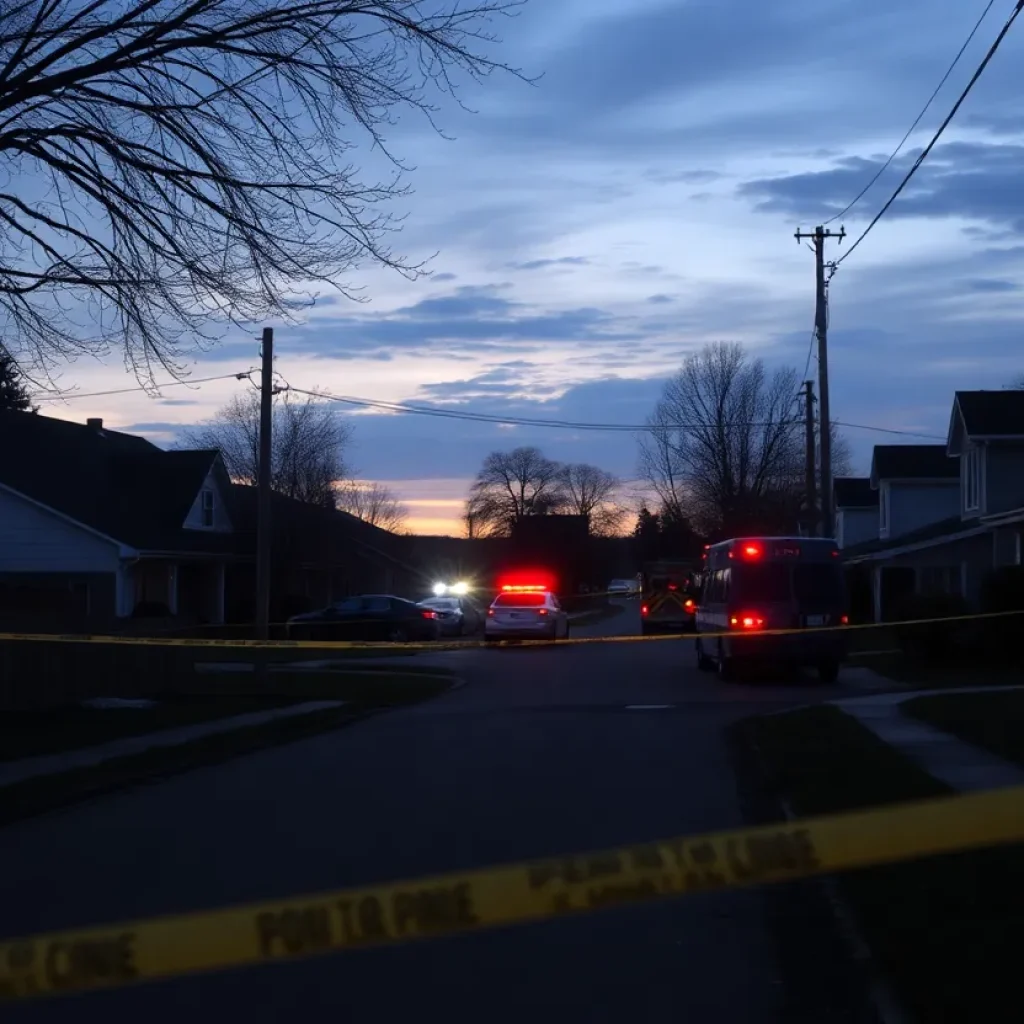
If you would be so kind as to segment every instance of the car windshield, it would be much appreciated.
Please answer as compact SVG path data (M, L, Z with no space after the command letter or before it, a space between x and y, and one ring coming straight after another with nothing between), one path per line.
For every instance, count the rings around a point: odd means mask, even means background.
M545 603L545 595L542 593L510 593L499 595L493 604L497 607L542 607Z

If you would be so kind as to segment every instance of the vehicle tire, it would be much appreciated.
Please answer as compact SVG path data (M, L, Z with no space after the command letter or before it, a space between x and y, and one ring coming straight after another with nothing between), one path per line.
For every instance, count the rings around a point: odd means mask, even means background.
M726 682L734 680L736 675L735 668L734 659L726 656L720 642L718 649L717 662L716 666L719 678Z
M836 682L840 669L840 665L838 660L832 659L819 662L817 670L819 681L824 684L830 684Z
M389 630L387 640L392 643L403 643L409 640L408 634L404 627L396 626Z
M714 671L716 667L714 660L705 654L700 640L698 638L695 642L697 662L697 671L708 672Z

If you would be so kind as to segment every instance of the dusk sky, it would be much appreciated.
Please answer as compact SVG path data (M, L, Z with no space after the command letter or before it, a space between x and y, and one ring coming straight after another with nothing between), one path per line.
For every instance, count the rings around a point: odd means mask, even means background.
M539 79L531 85L501 74L461 92L468 111L448 102L436 117L450 139L438 138L421 117L406 115L389 136L393 150L410 165L413 194L395 206L408 219L392 246L413 261L435 254L432 276L413 282L373 266L352 273L347 283L366 289L362 305L325 293L300 326L276 323L277 371L291 386L380 401L420 403L501 415L642 425L657 399L663 379L708 341L740 341L768 363L804 370L811 340L814 294L813 255L792 238L845 208L909 129L985 6L985 0L771 0L532 0L515 20L498 19L499 58ZM1024 29L1014 29L907 191L838 271L831 285L830 363L833 416L841 422L922 434L908 437L845 426L858 470L867 471L872 444L944 438L954 389L999 388L1024 371ZM455 532L469 482L488 451L534 443L553 459L592 462L629 480L638 476L634 433L514 427L365 412L347 413L357 429L349 460L358 477L386 482L409 504L409 527L419 532ZM158 399L141 392L43 402L45 413L74 419L101 416L107 424L170 445L183 428L208 418L248 382L166 387ZM842 221L853 241L879 209L951 107L1015 4L999 0L903 152ZM232 330L190 369L194 378L243 371L258 365L255 331ZM115 358L105 365L83 360L66 367L57 385L83 394L135 385ZM385 165L365 149L356 158L368 178Z

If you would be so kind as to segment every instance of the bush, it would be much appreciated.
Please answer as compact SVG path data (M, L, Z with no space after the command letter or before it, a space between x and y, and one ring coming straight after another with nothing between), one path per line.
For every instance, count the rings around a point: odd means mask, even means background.
M945 619L969 614L969 607L965 599L957 595L936 593L910 595L899 605L897 623L895 627L897 642L907 656L924 661L936 661L946 659L964 650L970 624L966 621L952 622L935 621L917 622L912 620Z
M986 577L981 586L981 612L986 613L1024 611L1024 566L1007 566L995 570ZM1016 662L1021 661L1021 647L1018 634L1024 622L1024 616L1001 615L996 618L980 620L979 625L983 648L988 658L999 661Z

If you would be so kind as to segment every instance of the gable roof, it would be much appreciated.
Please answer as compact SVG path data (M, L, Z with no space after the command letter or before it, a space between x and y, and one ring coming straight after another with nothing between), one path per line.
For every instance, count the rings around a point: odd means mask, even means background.
M272 544L278 553L300 563L308 562L329 565L344 563L354 550L375 559L415 573L420 572L405 561L407 539L366 522L342 510L305 503L279 493L271 495L271 524ZM258 495L256 487L242 484L230 484L230 509L236 533L235 552L246 555L255 551L257 529Z
M881 480L910 479L959 479L960 472L958 462L947 455L946 444L932 445L875 445L872 459L871 486L877 488Z
M224 537L181 528L209 472L224 473L217 451L165 451L143 438L107 429L98 420L86 425L30 413L4 411L0 413L0 483L128 546L143 550L186 551L218 550L224 546Z
M837 509L846 508L862 508L877 507L879 503L879 495L877 490L872 489L870 477L841 477L834 480L834 505Z
M1000 438L1024 437L1024 390L1009 389L994 391L979 390L973 391L956 391L947 439L947 445L951 453L958 452L961 435L965 434L969 437Z

